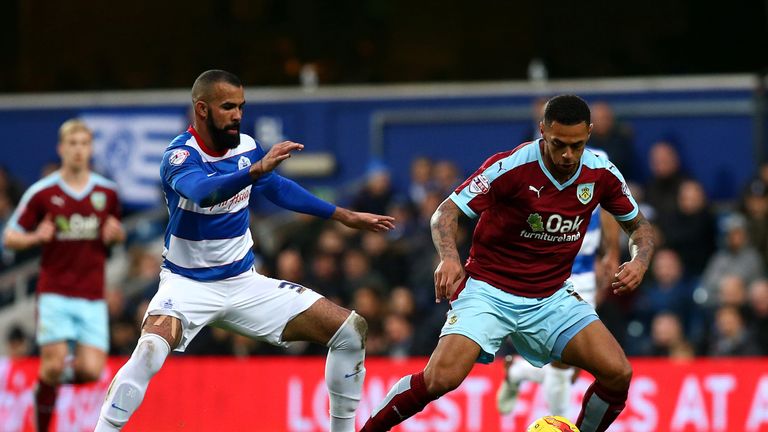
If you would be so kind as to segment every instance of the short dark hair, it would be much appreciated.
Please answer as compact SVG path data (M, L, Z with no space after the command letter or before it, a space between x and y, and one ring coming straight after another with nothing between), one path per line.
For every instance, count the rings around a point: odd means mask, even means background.
M591 125L591 113L588 105L583 99L578 96L570 94L556 96L547 101L544 112L544 124L548 126L555 122L565 125L575 125L583 122L587 125Z
M214 84L221 82L227 83L237 87L242 87L242 83L238 77L232 73L222 70L213 69L215 70L208 70L199 75L192 87L192 98L193 102L203 99L207 96Z

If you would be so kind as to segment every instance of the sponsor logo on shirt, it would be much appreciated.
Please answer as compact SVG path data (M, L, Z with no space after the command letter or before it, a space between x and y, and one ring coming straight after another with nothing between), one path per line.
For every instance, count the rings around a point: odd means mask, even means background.
M55 217L54 222L57 228L56 237L59 240L93 240L99 238L99 219L95 214L84 216L76 213L69 216L59 215Z
M485 175L481 174L471 180L469 187L469 192L476 195L481 194L486 194L490 189L490 183L488 179Z
M533 232L522 230L519 234L524 238L529 238L553 242L570 242L577 241L581 238L580 227L584 220L579 216L573 219L568 219L558 214L552 214L544 221L541 215L537 213L529 214L527 221Z

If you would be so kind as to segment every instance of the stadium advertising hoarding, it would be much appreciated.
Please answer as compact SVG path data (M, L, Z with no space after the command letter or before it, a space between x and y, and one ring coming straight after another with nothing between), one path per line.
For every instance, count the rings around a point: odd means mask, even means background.
M324 358L207 358L175 357L170 359L152 382L143 405L124 431L288 431L305 432L326 430L328 420L327 395L323 376ZM662 360L632 359L635 372L627 408L610 431L763 431L768 430L768 359L730 360L701 360L674 363ZM547 414L543 395L537 385L523 385L515 412L500 418L495 409L495 392L502 375L500 361L490 366L478 365L460 388L432 404L424 411L394 430L402 432L431 431L520 431L535 418ZM37 359L11 361L3 358L0 362L0 431L32 431L32 387L37 373ZM125 359L110 359L106 373L97 384L78 387L64 386L59 397L55 421L58 431L92 431L101 402L112 376ZM358 428L377 402L382 399L391 385L404 375L422 368L427 359L398 360L368 359L365 390L358 414ZM577 417L579 398L590 382L584 373L574 388L571 418Z

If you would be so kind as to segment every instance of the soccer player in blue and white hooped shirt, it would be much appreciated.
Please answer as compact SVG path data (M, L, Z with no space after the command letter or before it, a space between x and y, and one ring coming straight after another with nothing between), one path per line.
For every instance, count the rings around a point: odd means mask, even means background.
M158 292L149 304L138 343L131 357L116 375L102 407L96 431L119 431L140 405L151 378L161 367L171 350L182 351L204 326L214 323L225 326L247 336L280 345L295 341L309 341L329 346L325 374L330 400L330 431L352 431L365 373L363 362L367 324L362 317L329 301L316 292L292 282L268 278L255 272L247 202L252 191L260 193L279 206L295 211L336 220L349 227L384 232L394 227L392 217L350 211L320 200L292 181L272 171L293 152L302 150L304 145L288 141L276 144L266 154L252 137L239 132L245 100L243 87L238 77L222 70L209 70L200 75L193 85L194 125L175 139L166 150L161 166L162 181L170 216L165 236L164 260Z

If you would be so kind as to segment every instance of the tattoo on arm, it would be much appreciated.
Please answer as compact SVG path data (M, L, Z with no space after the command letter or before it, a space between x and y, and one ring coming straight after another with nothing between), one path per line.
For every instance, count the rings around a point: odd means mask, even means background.
M643 264L646 269L649 267L651 258L654 250L654 231L650 224L640 212L633 220L620 222L621 227L629 235L629 248L632 259L638 261Z
M442 260L451 259L460 260L456 244L456 235L458 227L458 219L459 209L453 201L447 199L442 202L433 215L430 222L432 236L434 245L441 259Z

